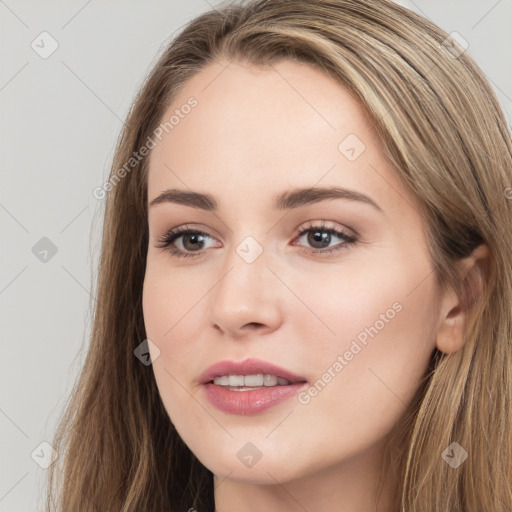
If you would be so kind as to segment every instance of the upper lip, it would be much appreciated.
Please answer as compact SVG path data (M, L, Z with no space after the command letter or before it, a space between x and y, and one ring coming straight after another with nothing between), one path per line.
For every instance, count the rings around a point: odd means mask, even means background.
M272 363L253 358L249 358L242 361L223 360L216 363L206 369L199 377L199 381L204 384L212 381L216 376L237 375L269 374L286 379L291 382L306 382L306 379Z

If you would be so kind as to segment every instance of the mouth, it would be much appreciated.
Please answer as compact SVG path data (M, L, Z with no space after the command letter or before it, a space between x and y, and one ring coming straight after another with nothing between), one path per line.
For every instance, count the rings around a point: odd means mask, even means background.
M199 379L205 390L206 396L210 403L220 410L229 414L250 415L257 414L294 396L307 384L306 379L274 364L256 359L247 359L239 362L226 360L218 362L207 369Z

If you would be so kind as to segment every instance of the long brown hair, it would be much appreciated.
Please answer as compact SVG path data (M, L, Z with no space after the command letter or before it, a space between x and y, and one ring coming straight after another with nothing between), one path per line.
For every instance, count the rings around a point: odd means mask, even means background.
M49 468L47 510L63 512L78 511L160 511L213 510L213 475L195 457L177 434L162 404L151 367L143 365L134 355L134 349L146 338L141 303L148 239L147 210L147 158L129 160L147 143L179 89L208 62L218 58L267 65L284 58L308 63L328 73L351 91L371 117L392 163L422 204L436 280L441 288L451 285L462 295L468 293L456 272L456 262L484 242L489 248L492 262L483 297L462 348L449 355L435 351L424 383L397 430L402 437L403 451L389 456L400 476L399 503L402 512L509 512L512 508L512 235L512 139L495 94L469 54L452 45L447 33L420 16L387 0L257 0L239 4L229 4L201 15L187 25L163 52L136 96L119 139L108 184L102 189L106 198L103 237L91 339L83 367L52 443L60 458ZM468 452L467 460L455 470L440 455L454 441Z

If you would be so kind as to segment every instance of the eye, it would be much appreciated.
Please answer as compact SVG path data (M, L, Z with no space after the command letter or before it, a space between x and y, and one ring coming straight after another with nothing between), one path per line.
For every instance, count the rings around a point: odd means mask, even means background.
M195 229L191 229L186 226L182 226L169 231L162 237L158 239L159 245L155 246L166 250L173 256L178 258L183 257L193 257L201 254L196 254L204 248L204 244L207 238L212 238L206 233ZM173 245L178 241L182 245L183 249L177 248Z
M160 243L154 247L163 249L169 252L172 256L177 258L184 257L192 257L201 256L204 252L205 244L208 239L214 239L210 235L202 231L184 226L170 230L156 241ZM349 234L342 230L331 227L326 227L324 223L318 225L310 224L300 229L296 240L306 237L306 243L311 245L313 250L307 251L314 254L331 254L347 248L357 242L357 237ZM331 246L331 242L337 238L341 240L337 245ZM181 248L175 245L181 245Z
M319 225L314 225L310 224L300 229L298 239L305 238L307 243L311 245L315 250L309 252L316 254L331 254L347 248L357 242L357 238L355 235L351 235L342 230L331 227L326 227L323 222ZM336 238L340 239L343 241L331 247L331 243Z

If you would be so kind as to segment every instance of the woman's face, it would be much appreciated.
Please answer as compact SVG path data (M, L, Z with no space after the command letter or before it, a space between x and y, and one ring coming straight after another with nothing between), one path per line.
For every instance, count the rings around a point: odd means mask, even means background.
M371 461L416 392L436 343L440 306L417 202L401 184L367 116L349 92L332 79L305 64L283 61L267 68L223 62L211 63L187 83L165 114L166 127L155 133L148 174L149 242L143 297L144 320L154 359L152 367L164 405L180 436L204 465L215 474L233 480L257 483L287 482L330 468L346 471L358 461ZM206 370L219 361L243 362L251 358L275 365L297 377L271 386L282 371L261 366ZM159 247L168 232L178 228L194 231L177 237L167 248ZM272 377L232 378L211 384L213 376L268 374ZM228 388L226 384L253 386L257 389ZM188 194L160 196L170 189ZM171 250L186 254L179 259Z

